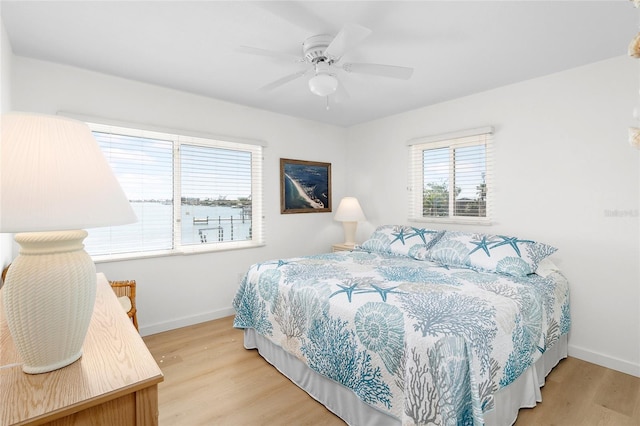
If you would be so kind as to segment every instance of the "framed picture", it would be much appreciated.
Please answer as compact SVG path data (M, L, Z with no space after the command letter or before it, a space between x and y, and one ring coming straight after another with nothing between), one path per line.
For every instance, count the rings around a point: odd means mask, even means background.
M280 158L281 199L281 214L331 212L331 163L324 163Z

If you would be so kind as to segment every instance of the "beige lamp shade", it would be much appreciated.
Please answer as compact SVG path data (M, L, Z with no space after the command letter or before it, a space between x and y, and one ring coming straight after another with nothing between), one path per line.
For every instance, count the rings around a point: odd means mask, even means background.
M28 113L10 113L2 116L2 150L0 232L50 231L88 228L136 222L136 217L124 193L87 125L78 121L60 117Z
M354 222L367 220L360 205L358 201L355 197L344 197L340 202L338 208L334 217L334 220L343 222L356 221Z
M355 245L355 236L357 228L357 222L367 220L358 201L355 197L344 197L340 202L334 218L334 220L342 222L345 235L344 245Z

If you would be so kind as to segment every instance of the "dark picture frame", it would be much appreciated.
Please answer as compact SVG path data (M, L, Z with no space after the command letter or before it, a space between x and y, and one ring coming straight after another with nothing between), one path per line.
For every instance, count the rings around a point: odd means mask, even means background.
M281 214L300 213L310 213L331 212L331 163L297 160L280 158Z

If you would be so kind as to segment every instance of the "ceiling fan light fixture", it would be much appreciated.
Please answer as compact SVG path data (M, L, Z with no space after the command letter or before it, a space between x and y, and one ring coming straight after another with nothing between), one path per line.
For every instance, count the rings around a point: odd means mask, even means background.
M330 95L336 92L338 85L338 81L336 77L330 74L322 73L317 74L309 80L309 87L311 92L316 95L323 97Z

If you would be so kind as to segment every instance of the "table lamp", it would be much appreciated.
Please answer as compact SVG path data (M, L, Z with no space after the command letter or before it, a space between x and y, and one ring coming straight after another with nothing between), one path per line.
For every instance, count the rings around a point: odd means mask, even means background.
M355 237L357 226L357 222L366 220L364 214L358 201L355 197L344 197L340 202L333 220L343 222L343 226L345 235L345 245L355 245Z
M83 241L87 234L84 228L124 224L137 221L135 215L123 191L87 125L81 122L61 117L29 113L9 113L1 117L0 232L16 233L15 240L21 247L9 269L1 292L9 330L23 363L22 368L25 373L36 374L56 370L72 363L81 357L82 348L94 307L96 290L96 272L94 263L84 249Z

